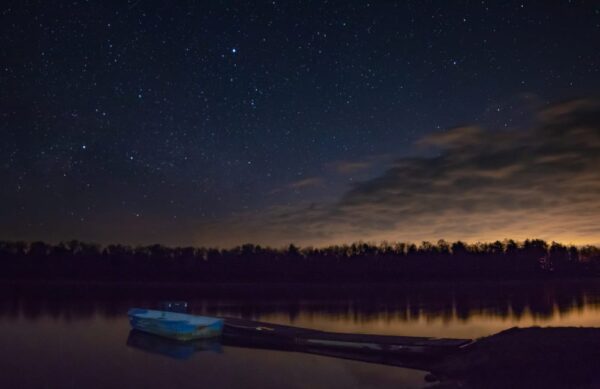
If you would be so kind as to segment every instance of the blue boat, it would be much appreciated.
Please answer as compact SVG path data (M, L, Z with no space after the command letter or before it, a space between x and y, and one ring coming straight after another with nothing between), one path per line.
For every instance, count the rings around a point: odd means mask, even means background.
M137 308L133 308L128 311L129 322L134 329L168 338L183 341L219 337L223 329L223 320L218 318L193 315L182 313Z

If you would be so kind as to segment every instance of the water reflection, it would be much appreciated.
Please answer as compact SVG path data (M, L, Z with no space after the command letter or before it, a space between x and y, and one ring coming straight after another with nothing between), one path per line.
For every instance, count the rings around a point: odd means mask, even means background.
M269 349L250 348L228 342L175 345L131 335L126 313L131 306L152 307L162 300L188 300L194 313L238 317L333 331L404 335L472 338L495 333L512 326L551 325L600 326L600 285L595 282L525 282L490 284L438 284L405 286L305 287L282 285L275 287L228 286L190 287L177 286L47 285L0 284L0 329L4 354L11 358L0 358L0 387L149 387L197 387L199 383L221 387L259 387L263 388L298 387L346 388L359 387L423 387L425 372L401 367L426 368L412 361L366 359L362 356L310 354Z
M131 330L127 339L127 346L147 352L161 355L176 359L183 360L189 359L195 352L205 352L222 353L221 343L218 340L212 339L188 341L189 342L179 342L144 333L136 330Z
M154 354L178 360L188 360L196 353L222 353L222 345L229 347L242 348L257 350L274 350L325 356L341 359L416 369L424 371L428 371L440 359L430 356L414 354L408 355L367 353L350 350L336 350L320 347L283 345L283 344L260 338L247 339L225 335L219 339L209 339L184 342L174 340L132 329L129 333L126 343L128 347L150 354Z
M396 286L361 286L338 288L333 287L263 286L160 287L156 286L72 285L22 286L0 285L0 318L12 319L22 317L32 321L44 316L68 321L89 318L99 315L108 318L118 318L131 306L154 307L158 301L166 299L180 299L189 301L193 313L222 316L234 316L336 331L391 333L409 335L473 337L489 334L511 326L550 325L600 325L600 285L595 282L522 282L487 284L443 284Z
M161 341L132 339L126 315L109 318L101 314L85 318L77 317L75 321L38 316L35 320L23 317L0 319L0 329L4 357L0 357L0 388L108 388L117 387L150 388L196 388L200 387L235 388L383 388L420 388L424 386L426 372L416 370L310 354L266 349L246 348L223 344L219 346L208 344L194 345L193 349L179 348L173 349L171 344L165 346Z

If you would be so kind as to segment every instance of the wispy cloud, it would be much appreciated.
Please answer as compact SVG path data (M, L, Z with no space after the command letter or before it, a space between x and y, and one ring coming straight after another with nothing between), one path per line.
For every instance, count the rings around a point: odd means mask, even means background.
M325 165L326 170L339 175L349 175L367 172L390 162L394 158L388 154L381 154L379 155L371 155L355 160L341 160L330 162Z
M287 186L290 188L294 189L298 189L317 186L321 185L323 183L323 179L319 177L308 177L310 178L305 178L291 183Z
M326 165L329 169L339 174L352 174L358 172L365 171L373 166L373 161L337 161Z

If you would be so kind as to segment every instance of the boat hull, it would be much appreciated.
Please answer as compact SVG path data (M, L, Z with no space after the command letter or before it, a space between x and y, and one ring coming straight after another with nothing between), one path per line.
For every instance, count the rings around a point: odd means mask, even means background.
M215 318L189 315L179 313L156 311L134 308L128 312L129 321L132 328L144 332L179 341L186 341L219 337L221 335L223 327L223 320Z

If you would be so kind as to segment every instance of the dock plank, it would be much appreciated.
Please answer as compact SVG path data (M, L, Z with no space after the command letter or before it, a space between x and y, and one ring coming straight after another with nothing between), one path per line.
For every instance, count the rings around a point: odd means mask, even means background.
M224 318L224 336L239 338L243 337L249 341L257 343L264 342L278 345L284 347L304 347L349 350L361 352L380 353L394 353L441 354L456 351L460 348L472 343L472 339L461 339L426 337L396 336L391 335L359 334L332 332L249 320L237 318Z

